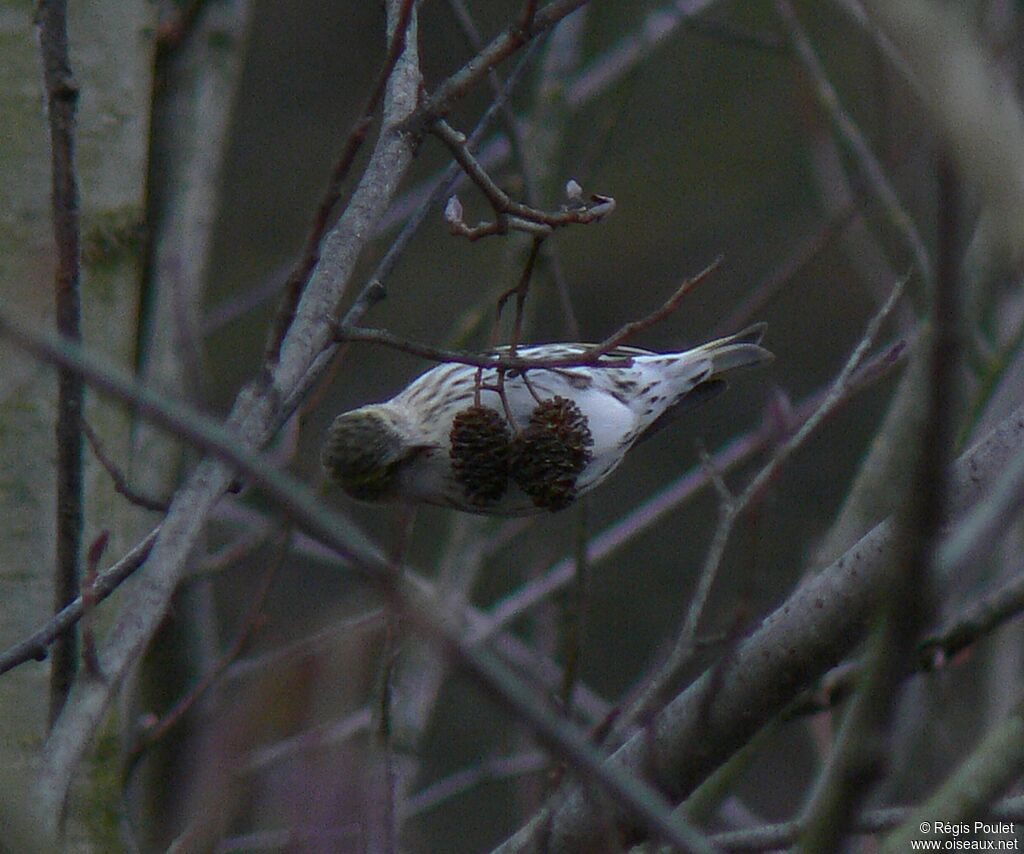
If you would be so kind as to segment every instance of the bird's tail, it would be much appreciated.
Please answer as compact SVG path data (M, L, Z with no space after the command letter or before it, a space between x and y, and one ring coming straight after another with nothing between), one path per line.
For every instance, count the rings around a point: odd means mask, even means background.
M711 341L693 350L693 356L703 355L709 357L712 363L712 368L708 380L718 379L735 370L762 365L770 362L775 358L771 352L759 345L766 328L766 323L757 323L736 334Z
M774 359L774 354L759 345L767 325L759 322L736 334L711 341L686 353L687 358L681 360L685 369L690 372L692 382L674 403L663 412L644 430L638 441L642 441L657 433L681 414L714 398L727 387L726 375L738 370L766 364ZM692 370L696 365L700 366L701 375L693 379ZM712 367L705 373L708 360Z

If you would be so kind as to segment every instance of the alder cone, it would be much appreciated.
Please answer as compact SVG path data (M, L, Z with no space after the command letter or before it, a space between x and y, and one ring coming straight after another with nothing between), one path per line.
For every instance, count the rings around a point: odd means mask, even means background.
M509 479L510 449L510 432L504 417L495 410L484 406L475 405L463 410L455 415L450 433L450 457L456 480L462 485L466 499L475 506L486 506L497 502L506 492Z
M592 458L593 439L585 416L573 401L557 396L539 404L531 415L529 424L513 439L510 458L511 475L517 485L532 499L535 506L554 511L564 509L575 500L577 493L576 485L579 475Z

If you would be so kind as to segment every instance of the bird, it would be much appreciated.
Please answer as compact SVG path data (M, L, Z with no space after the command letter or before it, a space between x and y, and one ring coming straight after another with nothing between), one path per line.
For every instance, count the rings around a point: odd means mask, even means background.
M458 362L442 362L421 375L388 401L364 406L338 415L329 426L321 450L321 463L329 479L355 500L377 503L432 504L478 514L510 517L564 509L605 481L637 442L655 433L683 411L706 401L725 388L727 375L770 362L775 356L760 344L766 327L763 323L684 351L663 353L622 345L602 354L594 363L566 367L482 368ZM519 345L513 353L522 360L550 360L585 355L592 345L569 343ZM511 354L508 346L490 351L494 355Z

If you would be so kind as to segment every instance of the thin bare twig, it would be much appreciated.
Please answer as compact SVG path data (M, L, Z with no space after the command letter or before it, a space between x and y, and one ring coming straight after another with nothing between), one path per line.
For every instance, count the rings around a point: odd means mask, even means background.
M911 251L916 266L926 287L931 287L933 280L933 269L927 249L914 221L907 212L858 126L843 108L841 100L789 0L775 0L775 6L779 16L787 28L789 37L798 56L812 82L819 103L830 117L841 139L852 153L871 190L882 206L890 221Z
M241 620L240 627L233 641L212 666L168 711L138 734L127 754L125 775L129 776L147 750L162 739L183 720L190 710L212 688L225 672L239 657L255 633L263 623L263 611L270 589L287 553L290 539L290 530L286 527L280 533L276 551L265 570Z
M82 594L82 656L86 673L95 678L102 678L102 672L97 652L93 627L95 608L97 601L95 587L98 577L98 566L109 540L109 531L105 529L94 539L87 553L87 565Z
M514 200L498 186L469 150L466 136L455 130L441 118L430 126L430 131L448 147L453 157L483 194L494 211L497 219L470 227L463 222L461 205L454 196L445 212L451 233L473 240L496 234L505 234L509 230L520 230L540 238L549 235L554 229L574 224L588 224L602 220L614 212L616 205L615 200L608 196L594 194L587 203L572 206L557 212L548 212Z
M81 619L87 606L82 595L70 603L31 635L0 654L0 675L30 660L42 661L46 659L49 647L55 640ZM92 605L98 604L110 595L115 589L144 563L156 539L159 527L152 532L116 563L99 575L91 586Z
M507 300L514 295L516 299L515 313L510 341L508 347L510 355L514 358L521 339L525 304L537 258L544 240L543 236L534 236L524 268L516 287L504 293L498 298L496 323L500 317Z
M628 322L618 330L593 348L596 353L600 354L609 352L622 344L631 337L647 329L663 320L676 310L684 297L719 267L722 261L722 256L718 256L700 272L683 282L672 295L663 305L640 320Z
M132 488L124 475L114 461L106 453L101 441L86 419L82 419L82 430L95 456L111 478L115 491L125 497L129 502L150 511L165 513L170 504L140 493Z
M38 28L50 135L53 230L57 261L54 286L56 328L61 335L74 340L81 339L80 254L80 222L79 195L75 159L76 110L79 91L70 66L66 0L41 0L37 9L36 24ZM80 554L83 525L83 496L82 475L83 457L81 425L84 407L84 383L78 373L62 367L58 372L57 420L55 433L56 453L56 550L54 572L54 612L58 612L79 595ZM63 707L78 669L77 636L73 631L56 642L50 674L49 723L51 727Z
M509 355L477 354L440 348L407 340L384 330L345 326L339 327L335 337L341 341L358 341L381 344L434 361L459 363L486 369L491 368L507 371L520 371L532 369L550 369L586 366L603 367L620 367L630 365L631 361L628 355L605 358L629 338L659 322L676 310L682 299L720 265L720 257L699 273L683 282L666 302L642 319L626 323L600 343L590 346L576 355L551 358L526 358Z
M319 753L326 747L342 744L358 736L372 733L373 725L373 713L367 705L340 720L322 723L300 733L280 740L269 745L258 747L247 756L245 763L238 770L238 774L255 774L295 757L312 752Z
M463 96L481 77L532 39L554 26L565 17L586 3L588 0L553 0L533 14L529 31L524 30L518 21L496 37L459 71L452 75L431 94L423 99L415 113L408 119L407 126L417 135L435 120L446 115L454 101Z
M534 751L510 756L497 756L485 759L476 764L456 772L429 785L411 797L405 805L405 818L411 818L431 810L485 783L542 772L550 767L550 758L543 752Z
M251 677L264 676L269 668L295 666L298 662L335 651L342 643L371 642L373 634L380 632L384 626L384 610L378 608L348 619L339 620L318 631L276 647L270 651L233 662L225 674L225 680L238 681ZM294 537L289 549L294 551Z
M520 170L523 176L526 197L530 204L537 204L538 200L532 176L525 162L525 144L520 120L511 108L505 95L508 86L502 84L495 69L491 68L488 72L487 77L501 121L515 156L520 162ZM465 0L449 0L449 6L474 54L482 51L485 45L481 34L467 7ZM479 124L471 136L469 146L471 151L480 140ZM542 43L539 38L531 42L530 51Z

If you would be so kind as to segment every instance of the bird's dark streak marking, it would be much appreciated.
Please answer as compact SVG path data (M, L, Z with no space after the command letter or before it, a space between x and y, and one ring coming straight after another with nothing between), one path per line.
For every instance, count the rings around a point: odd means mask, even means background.
M428 387L433 388L443 385L448 379L453 369L454 365L445 365L432 369L415 381L406 391L404 396L406 401L411 405L419 405ZM425 379L435 374L430 380L429 387Z
M449 412L472 405L473 399L474 380L466 375L455 379L443 386L443 394L438 397L425 399L423 404L419 409L423 421L427 423L432 422L441 417L443 413Z
M592 386L593 382L592 378L586 375L578 373L572 373L566 372L564 375L569 384L575 389L579 391L583 391L587 390Z
M461 369L462 365L452 364L447 364L434 369L421 377L405 392L404 399L410 406L418 407L431 402L430 395L437 389L447 389L454 373ZM430 377L429 383L425 380Z
M629 406L631 400L635 397L636 381L625 378L617 373L611 376L612 384L609 390L613 397L625 406Z

